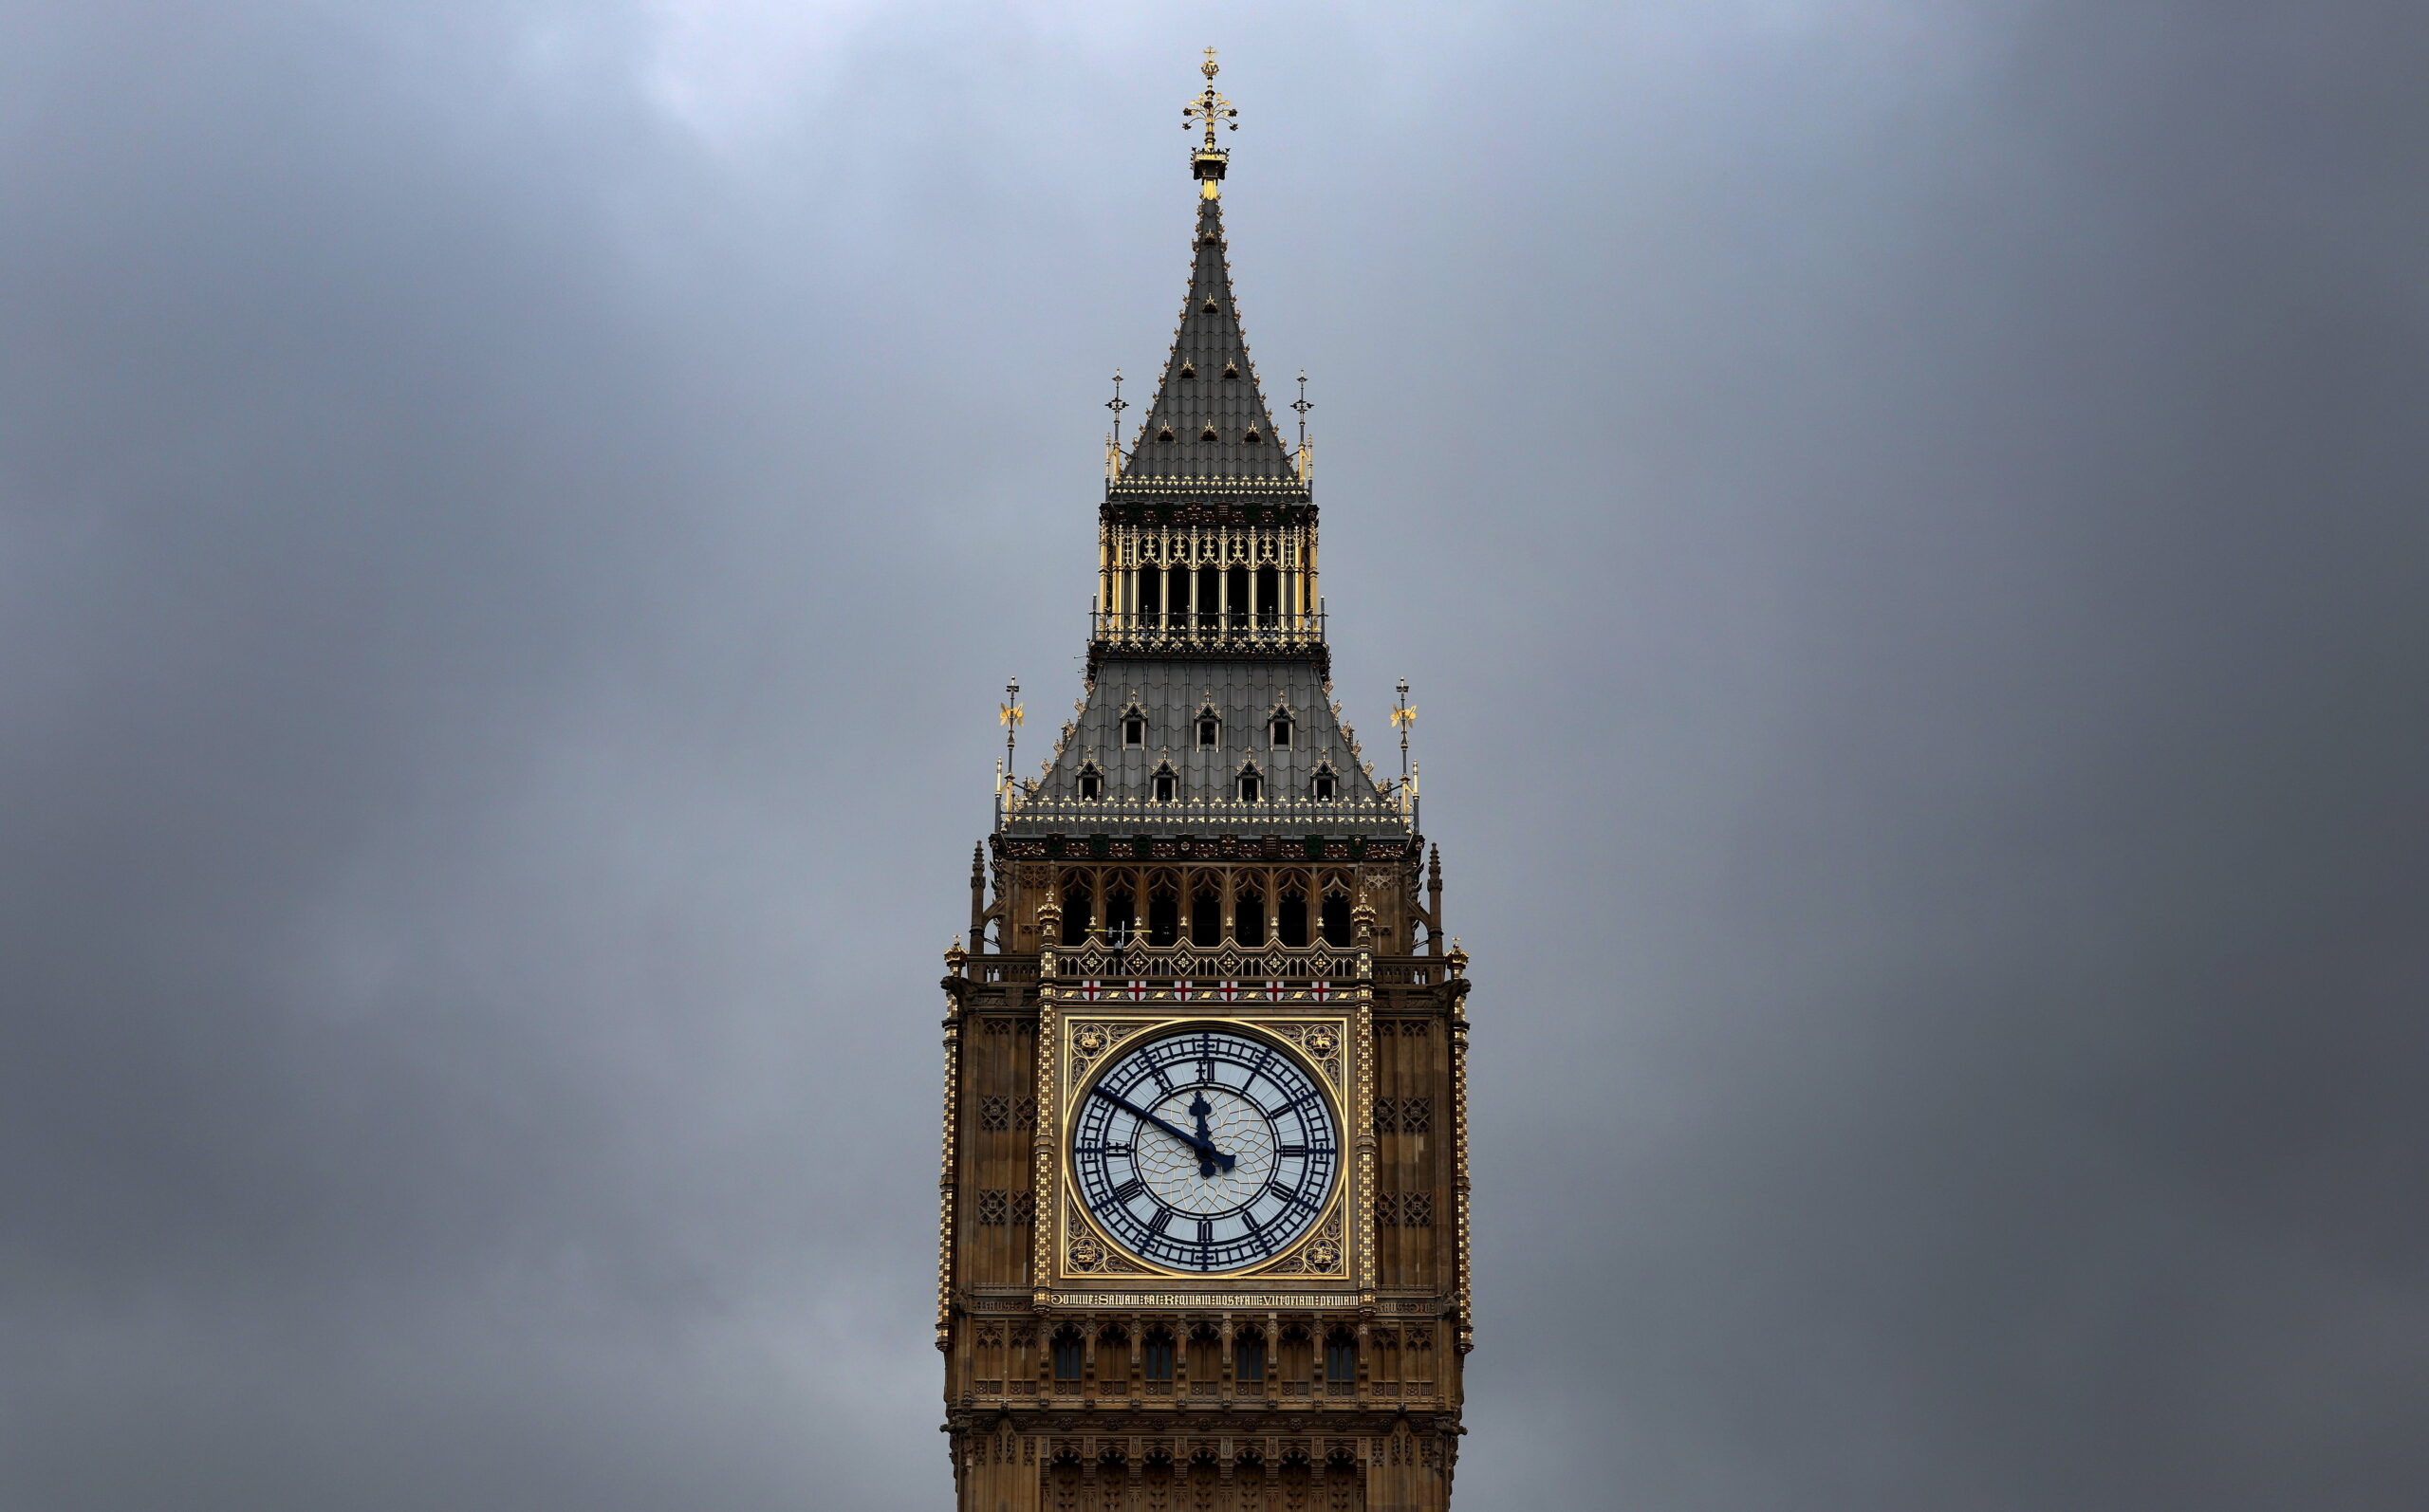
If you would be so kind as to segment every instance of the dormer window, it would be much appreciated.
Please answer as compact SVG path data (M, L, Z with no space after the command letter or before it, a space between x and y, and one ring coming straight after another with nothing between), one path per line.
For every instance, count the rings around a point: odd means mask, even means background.
M1236 779L1236 796L1241 802L1256 802L1262 798L1262 775L1252 764L1241 769Z
M1337 778L1328 764L1319 766L1313 776L1311 785L1311 797L1317 801L1326 802L1333 800L1337 793Z
M1194 364L1185 361L1180 368L1178 378L1187 380L1194 380L1196 377Z
M1219 313L1219 305L1217 301L1210 297L1204 301L1201 307L1203 312L1207 314L1214 314Z
M1222 376L1225 380L1236 380L1241 377L1236 363L1227 361Z
M1292 745L1293 722L1287 711L1276 711L1270 723L1270 744L1275 748L1288 748Z
M1159 802L1170 802L1176 801L1177 794L1177 776L1167 764L1159 767L1152 776L1151 786L1154 801Z
M1198 747L1206 749L1217 748L1220 745L1221 729L1219 718L1209 712L1200 715L1196 722L1196 734Z
M1244 433L1243 439L1245 443L1252 445L1261 443L1261 434L1254 427L1251 427Z
M1122 743L1126 748L1135 748L1143 747L1146 737L1147 722L1143 712L1134 706L1124 711L1121 721Z
M1170 443L1176 441L1176 435L1174 432L1169 426L1159 428L1157 438L1159 443Z
M1103 797L1103 778L1101 770L1091 762L1083 766L1078 775L1078 796L1083 801L1097 801Z
M1210 424L1203 429L1199 438L1201 442L1214 442L1219 438L1215 428Z

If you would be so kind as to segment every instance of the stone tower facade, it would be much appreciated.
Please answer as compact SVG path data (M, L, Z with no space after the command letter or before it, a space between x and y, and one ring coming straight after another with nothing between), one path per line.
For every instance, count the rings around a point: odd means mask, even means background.
M995 828L973 862L970 945L948 952L937 1321L958 1505L964 1512L1437 1510L1449 1503L1471 1332L1465 1084L1467 958L1443 932L1441 866L1420 837L1412 781L1375 775L1331 694L1308 445L1278 435L1247 348L1232 291L1219 197L1228 159L1214 132L1231 121L1209 56L1193 171L1200 187L1188 292L1158 391L1130 445L1110 444L1085 693L1039 779L1004 778Z

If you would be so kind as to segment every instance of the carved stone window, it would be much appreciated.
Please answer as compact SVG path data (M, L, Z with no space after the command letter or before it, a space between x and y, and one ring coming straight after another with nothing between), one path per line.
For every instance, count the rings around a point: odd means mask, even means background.
M1011 1194L1009 1204L1009 1223L1017 1226L1034 1225L1036 1205L1035 1193L1025 1189Z
M1066 1326L1055 1335L1052 1343L1052 1376L1058 1384L1074 1386L1081 1380L1084 1356L1083 1341L1077 1330Z
M1024 1130L1032 1130L1035 1126L1039 1099L1032 1096L1015 1098L1012 1111L1013 1127Z
M982 1226L1000 1226L1008 1222L1009 1204L1007 1191L999 1189L985 1189L978 1192L975 1207L976 1221Z
M1432 1100L1430 1097L1412 1097L1401 1099L1400 1131L1408 1134L1425 1134L1431 1131Z
M1344 1330L1335 1330L1326 1337L1325 1353L1325 1375L1328 1384L1347 1384L1355 1381L1357 1365L1357 1344L1355 1337Z
M1010 1128L1010 1099L1007 1096L990 1094L980 1097L979 1121L982 1131L1000 1132Z

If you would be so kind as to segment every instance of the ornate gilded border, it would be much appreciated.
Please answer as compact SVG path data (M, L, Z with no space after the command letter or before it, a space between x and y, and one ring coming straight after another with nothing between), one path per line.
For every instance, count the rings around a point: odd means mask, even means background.
M1356 1134L1368 1120L1366 1088L1355 1052L1359 1009L1345 1001L1339 1011L1310 1013L1304 1007L1278 1006L1271 1011L1173 1012L1177 1004L1131 1009L1098 1003L1056 1005L1049 1052L1041 1035L1041 1057L1055 1103L1051 1196L1052 1226L1039 1225L1039 1273L1057 1285L1078 1283L1096 1288L1163 1287L1176 1281L1229 1286L1264 1282L1303 1288L1314 1282L1356 1293L1363 1261L1361 1226L1348 1221L1362 1207L1372 1173L1356 1156ZM1317 1223L1290 1249L1259 1266L1211 1273L1167 1268L1136 1255L1100 1229L1074 1199L1068 1151L1078 1097L1098 1066L1118 1046L1145 1034L1202 1023L1242 1030L1268 1041L1306 1067L1331 1099L1344 1147L1335 1189Z

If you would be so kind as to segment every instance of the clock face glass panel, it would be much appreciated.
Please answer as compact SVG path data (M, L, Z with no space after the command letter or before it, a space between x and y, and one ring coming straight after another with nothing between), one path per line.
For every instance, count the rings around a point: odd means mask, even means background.
M1165 1033L1115 1054L1084 1093L1074 1119L1071 1165L1079 1196L1092 1217L1118 1242L1145 1260L1169 1268L1208 1273L1239 1269L1271 1260L1306 1235L1325 1208L1339 1173L1340 1145L1332 1107L1311 1074L1296 1059L1263 1039L1216 1026Z

